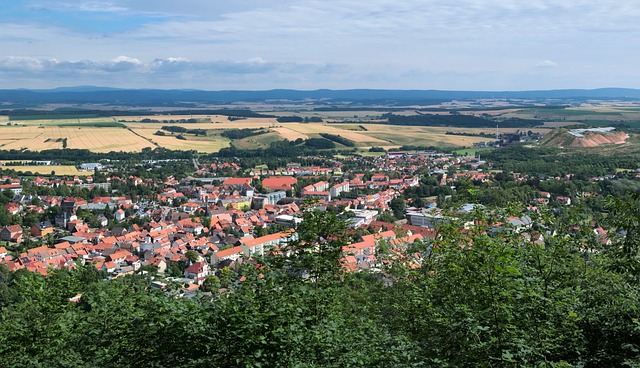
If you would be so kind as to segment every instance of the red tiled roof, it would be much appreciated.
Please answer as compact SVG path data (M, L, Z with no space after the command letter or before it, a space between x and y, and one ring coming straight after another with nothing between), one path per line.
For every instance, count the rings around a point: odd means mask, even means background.
M253 178L228 178L221 184L226 185L247 185L251 183L252 179Z
M204 271L204 267L208 264L207 263L203 261L201 262L197 262L188 267L185 271L191 273L201 273Z
M292 186L297 183L297 179L289 176L283 176L281 177L271 177L265 178L262 182L263 187L275 190L282 189L286 190L291 189Z
M240 246L236 246L231 248L216 252L215 253L217 257L221 258L226 257L231 255L240 253L242 252L242 248Z

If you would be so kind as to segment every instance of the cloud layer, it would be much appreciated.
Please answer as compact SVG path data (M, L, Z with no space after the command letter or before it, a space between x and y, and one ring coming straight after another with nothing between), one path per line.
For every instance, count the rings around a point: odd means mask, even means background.
M640 87L640 77L635 77L635 67L640 56L634 44L640 33L640 8L635 1L622 0L613 5L584 0L560 1L554 0L461 0L454 2L442 0L320 0L267 2L256 0L215 1L185 0L177 2L163 0L57 1L16 0L7 4L0 17L3 34L0 43L0 81L3 86L39 88L79 84L106 84L119 87L164 88L333 88L510 89L624 87Z

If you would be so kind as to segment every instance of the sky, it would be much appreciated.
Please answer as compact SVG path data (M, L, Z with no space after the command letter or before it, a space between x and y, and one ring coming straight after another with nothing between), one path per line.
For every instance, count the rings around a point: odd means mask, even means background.
M85 85L133 88L232 90L373 88L378 89L515 90L618 87L640 88L640 0L597 1L589 0L283 0L122 0L100 1L68 0L0 0L0 88L28 88L37 89Z

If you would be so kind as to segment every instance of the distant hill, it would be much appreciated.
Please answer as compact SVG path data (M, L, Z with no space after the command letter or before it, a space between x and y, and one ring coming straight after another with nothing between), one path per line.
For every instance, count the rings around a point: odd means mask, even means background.
M231 91L175 90L141 89L122 89L88 86L78 87L65 87L48 90L28 90L24 89L0 90L0 102L24 106L55 103L77 104L81 103L131 105L140 106L174 106L187 103L198 103L223 104L242 101L275 103L279 101L300 102L316 101L317 105L329 105L339 103L346 103L352 106L367 105L398 106L416 104L432 104L454 100L500 99L557 100L559 104L564 100L580 101L598 99L640 100L640 89L607 88L588 90L577 89L522 91L453 91L431 90L377 90L369 89L331 90L325 89L309 91L281 89L260 91Z
M587 148L596 147L609 144L624 144L629 137L628 134L622 131L614 130L609 131L582 129L583 130L569 130L562 128L558 128L549 133L540 143L540 145L548 147L561 147L565 148L572 147L576 148L580 147Z

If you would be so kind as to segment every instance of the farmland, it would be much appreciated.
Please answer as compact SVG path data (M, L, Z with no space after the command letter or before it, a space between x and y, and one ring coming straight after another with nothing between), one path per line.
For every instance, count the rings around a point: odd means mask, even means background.
M280 123L274 118L248 118L230 121L228 117L216 115L168 115L128 116L122 119L112 118L47 119L37 116L30 120L11 120L11 125L0 125L0 149L27 149L35 151L65 147L91 150L95 152L105 152L114 151L133 152L148 148L162 147L173 150L195 150L202 153L212 153L233 145L241 149L266 148L273 142L285 139L289 140L319 138L321 133L336 135L351 141L359 151L365 151L372 146L393 149L403 145L453 147L471 147L474 143L488 141L483 137L445 134L449 132L477 134L481 132L493 134L493 128L467 128L416 126L406 126L400 127L372 122L354 123L327 122L329 116L349 121L355 116L376 118L380 113L363 111L349 114L330 112L323 113L324 123ZM240 139L229 139L220 135L227 129L264 128L268 133ZM193 131L198 130L207 133L197 135L164 131L162 127L168 125ZM534 128L535 132L548 132L548 128ZM504 132L512 132L518 129L500 129ZM196 123L185 123L189 119L196 119ZM268 112L272 115L291 114ZM308 116L319 116L316 111Z
M0 126L0 149L7 150L13 149L17 150L26 149L36 151L58 148L63 148L66 138L66 148L87 149L96 152L122 151L127 152L139 151L146 147L153 147L153 145L145 139L126 129L109 127L105 128L87 127L59 126L49 125L45 126L21 125Z
M145 139L154 146L161 147L173 150L195 150L206 153L216 152L225 147L229 146L229 140L219 135L196 136L187 134L182 135L183 139L178 139L177 135L168 133L164 136L154 134L161 129L163 124L127 124L132 131ZM181 126L191 129L210 129L212 124L182 124Z

